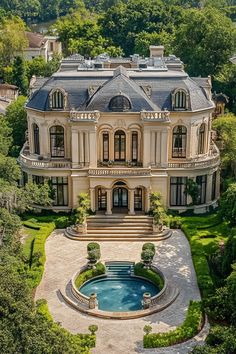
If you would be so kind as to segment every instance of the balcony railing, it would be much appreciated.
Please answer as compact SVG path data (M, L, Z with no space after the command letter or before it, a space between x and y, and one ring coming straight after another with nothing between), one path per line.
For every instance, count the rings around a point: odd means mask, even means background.
M141 120L148 122L153 122L151 121L158 122L170 122L170 112L166 110L162 111L142 111L141 114Z
M73 122L97 122L100 116L100 112L98 111L72 111L74 110L70 111L70 116L69 120Z
M151 172L151 169L139 168L134 168L130 169L124 168L111 168L107 169L103 168L98 168L96 169L90 169L88 172L89 176L111 176L115 177L124 176L150 176Z
M205 160L200 161L186 162L175 163L175 162L168 163L168 168L174 168L172 169L180 168L184 169L189 168L202 168L216 165L220 163L220 157L219 155L217 156L212 156Z

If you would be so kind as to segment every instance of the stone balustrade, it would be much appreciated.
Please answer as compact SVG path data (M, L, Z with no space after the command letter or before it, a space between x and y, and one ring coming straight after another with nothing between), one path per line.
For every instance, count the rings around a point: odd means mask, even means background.
M55 161L51 160L40 160L36 159L31 156L31 157L24 155L21 153L18 159L18 160L20 164L30 168L45 169L70 169L71 167L71 162L66 160Z
M141 114L141 120L149 122L155 121L156 123L157 121L164 122L170 122L170 112L166 110L162 111L142 111Z
M97 122L100 116L100 112L98 111L76 111L72 110L71 112L70 110L70 116L69 121L74 122Z
M139 168L128 168L130 169L120 168L115 169L109 168L99 168L95 169L90 169L88 172L89 176L119 176L149 176L151 173L151 169Z
M174 162L168 163L168 168L175 169L179 168L183 169L194 168L202 168L220 164L220 156L218 155L215 156L213 155L203 160L188 162Z

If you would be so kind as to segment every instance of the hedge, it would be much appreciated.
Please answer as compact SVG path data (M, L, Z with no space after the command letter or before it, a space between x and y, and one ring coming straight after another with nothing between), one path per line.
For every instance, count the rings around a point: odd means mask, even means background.
M158 274L152 270L150 269L145 269L143 263L136 263L134 267L134 274L137 276L141 276L150 280L156 285L158 286L159 290L160 290L163 288L164 284L163 278Z
M186 318L182 325L171 331L166 333L153 333L144 335L144 348L151 348L166 347L174 345L188 340L195 336L200 330L202 326L203 320L203 316L201 302L194 301L190 301L190 302Z
M90 269L86 270L78 275L76 279L75 280L75 284L78 289L80 288L83 283L92 278L100 275L105 274L106 270L105 266L100 262L99 262L94 266L97 268L93 269Z

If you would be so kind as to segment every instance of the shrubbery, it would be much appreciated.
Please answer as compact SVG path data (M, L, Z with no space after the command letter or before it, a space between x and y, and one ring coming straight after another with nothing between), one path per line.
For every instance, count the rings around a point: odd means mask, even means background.
M75 284L78 289L79 289L84 282L96 276L98 276L104 274L105 274L106 270L104 265L102 263L99 262L95 265L95 269L90 269L86 270L78 275L78 276L75 281Z
M152 270L150 269L146 269L142 263L136 263L134 267L134 274L137 276L141 276L148 279L154 283L159 289L160 290L163 288L164 284L163 278L158 274Z
M144 335L144 348L150 348L165 347L180 343L189 339L193 337L198 333L201 328L203 321L203 317L201 303L195 301L191 301L188 309L187 316L183 324L172 331L165 333L152 333Z

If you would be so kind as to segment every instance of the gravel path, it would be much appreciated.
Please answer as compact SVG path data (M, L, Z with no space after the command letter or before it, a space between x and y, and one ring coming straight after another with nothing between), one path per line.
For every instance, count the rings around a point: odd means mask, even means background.
M151 324L153 328L153 332L161 332L168 331L181 324L185 317L188 306L190 300L200 300L200 295L193 266L189 244L184 234L179 230L174 231L172 237L164 241L158 242L156 244L157 251L154 260L155 264L159 267L170 281L174 281L177 286L180 290L180 294L175 302L168 308L159 313L144 318L132 320L114 320L100 319L82 314L67 305L62 299L58 290L65 286L75 272L86 263L86 247L88 242L80 242L67 239L63 234L62 230L55 230L47 240L46 245L46 254L47 260L45 266L45 271L41 282L36 291L36 299L41 298L45 298L48 303L49 309L55 321L60 322L63 327L74 333L78 332L83 333L88 332L87 328L91 324L97 324L99 328L97 335L97 343L96 348L91 351L97 354L130 354L134 353L187 354L195 343L196 341L200 344L204 338L205 332L194 340L188 342L174 347L164 349L146 350L142 349L142 344L143 328L145 324ZM143 242L100 242L102 258L102 261L115 260L120 260L139 261Z

